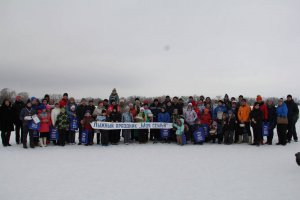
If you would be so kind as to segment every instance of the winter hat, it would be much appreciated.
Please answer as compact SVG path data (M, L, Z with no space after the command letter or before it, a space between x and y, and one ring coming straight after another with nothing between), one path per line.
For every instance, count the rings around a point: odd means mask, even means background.
M68 93L64 93L63 96L67 96L68 98Z
M33 96L32 98L31 96L31 101L33 101L37 99L37 98Z
M256 101L262 101L262 99L261 95L257 95Z
M84 115L85 116L90 116L91 114L90 110L87 110Z
M21 96L17 95L19 96L16 96L16 100L18 101L21 100Z
M50 105L46 105L46 110L51 110L51 106Z
M288 97L286 98L292 98L292 95L290 94L286 96Z
M70 108L71 110L75 110L76 106L74 105L73 104Z
M28 99L26 103L26 104L31 103L31 99Z

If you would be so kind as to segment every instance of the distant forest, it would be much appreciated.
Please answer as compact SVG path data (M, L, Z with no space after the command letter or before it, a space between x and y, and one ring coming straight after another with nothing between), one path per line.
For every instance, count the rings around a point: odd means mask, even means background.
M0 92L0 101L2 105L2 103L4 99L8 99L12 101L14 101L15 97L17 96L21 96L23 101L25 101L30 97L28 92L17 92L14 90L7 88L3 88ZM163 102L166 96L146 97L138 96L130 96L128 97L120 97L122 100L122 98L127 102L134 102L134 99L138 97L141 101L147 100L150 102L154 100L156 98L160 99ZM59 101L62 97L62 94L49 94L50 98L51 99L55 102ZM107 97L83 97L85 98L89 100L89 99L93 99L94 101L95 106L99 100L108 99L108 95ZM248 102L252 106L256 100L256 97L244 97ZM278 97L265 97L264 100L268 99L272 99L276 105L278 101ZM219 95L220 96L211 97L212 100L216 100L223 99L224 95L223 96ZM189 96L178 96L178 98L182 98L184 102L188 101ZM200 95L190 95L193 96L196 101L199 99ZM293 98L295 102L299 105L300 101L296 98ZM76 99L77 102L80 102L80 99ZM43 97L38 97L41 101ZM230 94L229 97L231 98Z

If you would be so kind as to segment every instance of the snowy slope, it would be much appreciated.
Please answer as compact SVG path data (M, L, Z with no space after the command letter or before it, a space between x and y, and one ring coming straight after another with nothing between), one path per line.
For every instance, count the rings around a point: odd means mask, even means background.
M299 143L293 142L285 147L273 145L269 146L255 147L244 144L230 146L214 144L178 146L174 144L149 144L144 145L134 144L128 146L121 144L117 146L104 147L100 146L69 146L63 147L51 146L40 148L24 150L21 145L4 148L0 147L0 200L45 200L70 199L74 200L93 199L166 199L179 200L196 199L253 200L295 200L300 198L300 167L296 166L294 153L300 151Z

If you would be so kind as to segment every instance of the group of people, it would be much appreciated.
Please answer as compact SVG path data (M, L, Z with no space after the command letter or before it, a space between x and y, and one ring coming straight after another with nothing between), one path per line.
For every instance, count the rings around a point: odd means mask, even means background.
M33 96L24 103L21 96L17 96L13 104L8 98L4 100L0 108L0 128L3 147L10 146L10 133L15 130L15 139L17 144L23 144L23 148L27 148L27 139L29 135L29 145L32 149L37 146L44 147L51 143L62 146L76 144L75 136L78 131L78 145L87 145L99 144L106 146L110 144L117 145L123 136L125 145L135 141L143 144L149 141L168 143L175 142L180 145L188 143L200 144L207 143L229 144L238 143L247 143L258 146L264 144L273 145L274 130L277 126L278 141L276 145L285 145L293 140L297 143L296 123L299 116L299 110L291 95L288 95L286 100L280 98L277 105L269 98L265 103L260 95L258 95L252 109L245 98L241 95L237 99L226 94L222 100L212 101L210 97L200 96L197 100L190 96L187 103L180 98L167 96L164 100L156 98L151 102L137 98L132 102L128 102L123 98L119 98L118 92L114 88L109 98L98 102L96 107L94 101L83 99L77 104L74 98L69 98L66 92L60 101L54 102L50 99L49 95L45 95L41 101ZM122 129L107 130L103 129L94 129L91 125L92 121L133 123L140 122L155 122L172 123L173 129Z

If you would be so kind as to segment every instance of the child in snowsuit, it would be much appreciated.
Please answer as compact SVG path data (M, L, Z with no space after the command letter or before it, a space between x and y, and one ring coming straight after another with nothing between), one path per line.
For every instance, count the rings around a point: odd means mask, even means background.
M177 130L176 131L177 144L179 145L183 145L182 140L182 136L184 133L184 121L181 117L180 119L178 118L174 124L173 122L173 128L174 126Z

